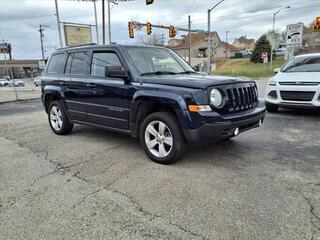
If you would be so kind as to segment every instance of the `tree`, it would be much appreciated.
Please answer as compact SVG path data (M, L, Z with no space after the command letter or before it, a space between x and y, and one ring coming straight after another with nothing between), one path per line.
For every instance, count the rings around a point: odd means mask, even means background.
M268 61L270 61L271 51L271 47L270 43L267 38L265 34L261 36L257 41L251 57L251 62L256 63L262 63L263 61L263 59L261 57L261 53L263 52L267 52L268 54Z

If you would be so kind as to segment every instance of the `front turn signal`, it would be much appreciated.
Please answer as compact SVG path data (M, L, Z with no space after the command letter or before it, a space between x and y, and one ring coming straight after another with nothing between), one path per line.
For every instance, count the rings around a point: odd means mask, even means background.
M190 112L208 112L212 111L211 107L208 105L189 105L188 107Z

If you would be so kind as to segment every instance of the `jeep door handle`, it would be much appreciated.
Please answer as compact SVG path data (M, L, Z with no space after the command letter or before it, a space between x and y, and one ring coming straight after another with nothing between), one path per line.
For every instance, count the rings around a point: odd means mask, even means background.
M59 81L59 85L66 85L66 82L64 81Z
M87 87L96 87L96 85L94 84L88 83L84 85Z

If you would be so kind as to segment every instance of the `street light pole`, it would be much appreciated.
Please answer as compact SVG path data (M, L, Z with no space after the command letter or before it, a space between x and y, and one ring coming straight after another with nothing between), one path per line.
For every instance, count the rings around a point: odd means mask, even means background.
M276 16L281 10L285 9L289 9L291 7L289 6L281 8L278 11L273 14L273 21L272 34L271 38L272 36L273 43L275 42L274 35L275 35L274 30L275 24L275 20ZM271 49L270 64L270 71L272 70L273 60L273 45L275 44L271 44Z
M94 8L95 22L96 32L96 36L97 44L99 44L99 36L98 25L97 14L96 1L98 0L93 0Z
M102 0L102 43L105 44L105 0Z
M226 31L226 58L228 58L228 35L229 31Z
M191 17L192 16L188 15L188 28L189 38L189 42L188 57L189 55L188 62L191 67L191 43L192 45L191 41L192 37L191 39Z
M111 15L110 4L110 0L108 0L108 34L109 44L111 44Z
M60 20L59 13L58 4L58 0L55 0L55 6L56 14L57 26L59 37L60 47L63 47L62 36L60 26Z
M207 50L208 54L207 67L207 71L209 75L211 72L211 28L210 24L211 20L210 17L211 11L224 1L226 0L222 0L219 2L210 9L208 9L208 34L207 32L208 36L208 46Z

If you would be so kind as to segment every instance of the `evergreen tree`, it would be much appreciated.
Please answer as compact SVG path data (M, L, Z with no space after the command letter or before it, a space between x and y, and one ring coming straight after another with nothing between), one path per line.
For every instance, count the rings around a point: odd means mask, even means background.
M268 61L270 61L271 53L271 47L270 43L265 34L261 36L256 43L251 58L251 62L256 63L262 63L263 61L263 59L261 57L261 53L263 52L267 52L268 54Z

